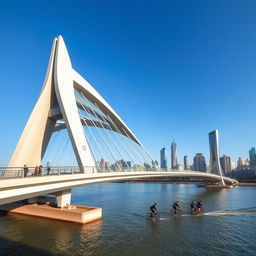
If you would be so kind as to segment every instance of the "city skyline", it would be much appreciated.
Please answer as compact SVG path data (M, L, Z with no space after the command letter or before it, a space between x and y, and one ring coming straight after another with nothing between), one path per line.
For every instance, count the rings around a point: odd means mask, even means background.
M256 55L255 46L256 36L253 32L256 22L254 11L256 3L252 1L246 5L236 2L230 7L230 3L211 2L195 5L188 1L184 3L159 1L159 3L132 2L126 3L109 3L101 2L101 8L95 3L82 3L76 4L45 1L44 5L32 5L28 2L10 1L0 3L0 21L1 33L0 52L1 56L0 83L1 132L0 165L6 165L12 153L40 92L53 37L61 34L65 37L70 50L74 68L88 79L131 128L154 159L159 159L159 150L169 139L174 137L179 146L178 163L183 162L182 157L187 154L190 159L198 152L202 152L209 162L207 132L217 128L220 132L220 155L227 154L234 162L240 156L248 159L248 149L255 145L254 132L256 121L252 118L254 109ZM164 122L152 121L152 117L164 120ZM56 20L56 11L60 14ZM21 11L24 15L15 15Z
M239 155L237 159L231 159L231 157L227 154L225 154L219 155L219 160L223 171L224 173L223 166L225 170L227 172L228 172L237 168L239 165L244 166L248 165L249 166L255 168L256 166L256 148L254 147L250 147L252 148L248 149L247 156L243 157L240 156ZM185 163L187 163L186 165L190 167L193 167L193 163L191 166L189 163L189 159L190 159L188 155L179 156L176 151L176 156L178 160L178 164L179 163L179 159L184 159L181 162L185 170ZM167 164L167 168L171 168L172 166L172 155L168 156L166 147L163 147L160 151L160 164L161 162L161 153L163 149L164 149L166 157ZM210 159L207 159L203 153L203 156L205 158L206 166L207 168L210 162ZM201 155L202 153L195 153L192 159L196 156L200 154ZM177 147L177 143L175 141L175 147ZM173 141L172 143L171 141L171 146L172 146ZM169 150L171 151L171 147L170 148Z

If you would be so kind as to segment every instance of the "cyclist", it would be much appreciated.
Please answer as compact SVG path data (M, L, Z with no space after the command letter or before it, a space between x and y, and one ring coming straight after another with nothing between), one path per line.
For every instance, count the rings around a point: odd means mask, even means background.
M193 214L196 210L196 201L195 200L190 204L191 210L191 214Z
M155 216L157 213L157 206L156 208L157 204L158 203L154 203L150 208L151 213L151 217Z
M202 214L202 210L203 206L202 200L199 200L197 204L197 209L199 214Z
M177 214L178 209L180 208L179 201L175 201L173 204L173 206L172 206L174 210L174 214Z

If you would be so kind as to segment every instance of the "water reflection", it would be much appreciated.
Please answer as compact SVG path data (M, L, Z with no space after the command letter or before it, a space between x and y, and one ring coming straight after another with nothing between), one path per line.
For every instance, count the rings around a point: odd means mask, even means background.
M118 256L124 256L159 255L163 256L176 255L233 255L237 256L244 255L254 255L256 250L255 224L256 212L255 188L238 187L234 189L210 190L192 185L169 184L165 183L159 184L125 183L111 183L107 184L98 184L73 190L73 203L84 205L95 205L103 208L103 220L94 222L86 225L82 225L12 214L8 216L0 216L0 238L1 248L0 255L36 255L73 256L84 255L101 256L105 255ZM207 214L202 216L191 216L187 214L190 202L199 199L204 201ZM174 200L180 200L184 216L170 216L169 212L171 205ZM148 219L145 215L149 211L149 207L154 202L158 202L158 208L161 215L159 219Z

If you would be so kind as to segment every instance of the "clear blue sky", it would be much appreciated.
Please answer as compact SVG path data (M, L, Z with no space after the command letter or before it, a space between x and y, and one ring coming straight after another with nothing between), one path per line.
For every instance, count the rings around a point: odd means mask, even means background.
M208 132L214 129L219 129L221 154L229 154L234 162L238 156L248 157L248 149L256 145L255 134L256 121L255 117L256 73L256 1L217 0L211 1L200 0L136 1L92 1L38 0L14 1L0 1L0 121L0 165L6 165L37 99L44 79L53 38L61 34L66 42L74 68L96 88L117 112L151 153L155 159L159 159L159 150L164 146L170 151L170 142L174 138L178 146L179 161L186 154L191 158L198 152L202 152L208 159Z

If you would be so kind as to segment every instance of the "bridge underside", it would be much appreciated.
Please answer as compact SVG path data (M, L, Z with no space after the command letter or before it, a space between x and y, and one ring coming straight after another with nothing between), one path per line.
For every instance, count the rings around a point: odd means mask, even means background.
M218 184L221 180L220 176L212 174L195 172L125 172L121 173L115 172L117 173L101 173L89 174L85 176L85 174L80 174L56 176L33 177L29 178L0 180L0 205L26 199L35 197L46 194L51 194L56 193L62 191L69 190L76 187L98 183L120 181L129 179L163 177L175 179L180 180L181 178L190 179L193 181L203 181L210 184L214 183ZM234 185L238 182L229 178L224 177L225 183L228 185Z

